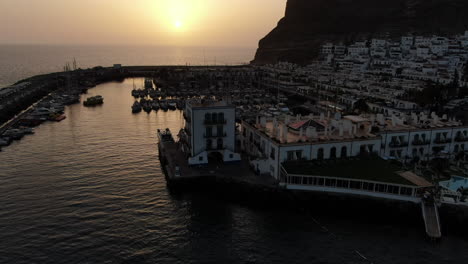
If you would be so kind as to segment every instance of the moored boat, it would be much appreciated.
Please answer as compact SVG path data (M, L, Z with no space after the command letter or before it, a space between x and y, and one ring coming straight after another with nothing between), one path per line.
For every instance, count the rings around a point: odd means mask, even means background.
M3 136L8 137L9 137L14 140L20 140L25 134L22 130L18 129L9 129L3 133Z
M152 107L150 103L149 102L145 102L147 103L143 104L143 110L148 113L150 113L152 111Z
M155 100L152 102L152 106L153 110L158 111L160 107L158 102L159 101Z
M131 108L132 108L132 113L138 113L142 111L142 107L140 103L137 101L135 101Z
M167 111L169 109L167 101L163 100L161 100L160 103L160 108L165 111Z
M168 108L171 110L176 110L177 108L177 106L176 102L172 101L169 101L168 104Z
M83 104L84 106L89 107L93 106L102 105L104 102L104 100L102 96L98 95L99 96L96 96L88 98L87 99Z

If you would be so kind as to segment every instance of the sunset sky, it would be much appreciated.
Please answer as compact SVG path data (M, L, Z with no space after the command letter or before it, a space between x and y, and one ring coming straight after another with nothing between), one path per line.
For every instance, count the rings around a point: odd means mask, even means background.
M0 43L13 44L97 44L130 45L166 45L189 46L227 46L252 47L257 46L258 40L267 34L284 14L286 0L0 0Z

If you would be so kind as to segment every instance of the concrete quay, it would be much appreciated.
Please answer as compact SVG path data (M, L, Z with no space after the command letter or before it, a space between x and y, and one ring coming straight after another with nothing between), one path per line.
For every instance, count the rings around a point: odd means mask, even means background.
M180 149L180 142L165 142L163 146L159 145L159 158L169 186L185 185L199 181L209 180L210 181L236 183L245 184L257 187L274 190L279 188L277 182L273 177L264 175L257 175L250 167L248 159L244 158L238 162L220 164L215 163L211 163L207 165L199 166L189 166L187 157L184 154Z

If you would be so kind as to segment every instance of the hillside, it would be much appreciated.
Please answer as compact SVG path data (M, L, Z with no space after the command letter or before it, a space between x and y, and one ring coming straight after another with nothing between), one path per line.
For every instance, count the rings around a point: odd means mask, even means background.
M288 0L286 10L285 17L280 20L276 28L261 40L253 64L273 63L279 61L288 61L304 64L317 57L320 45L327 41L348 43L355 40L377 36L396 37L409 33L428 35L436 34L441 35L451 35L461 33L468 28L468 2L464 0Z

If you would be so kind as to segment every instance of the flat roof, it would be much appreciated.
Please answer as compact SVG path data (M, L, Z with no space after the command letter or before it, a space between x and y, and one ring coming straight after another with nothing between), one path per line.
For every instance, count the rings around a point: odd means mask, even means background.
M403 172L397 173L401 176L411 182L415 185L421 187L432 187L433 185L425 179L421 177L410 171L405 171L407 172Z
M373 134L369 133L367 128L358 128L355 135L345 132L341 136L338 131L329 131L327 135L325 135L324 131L317 131L318 137L313 139L306 136L306 131L304 128L302 135L302 137L298 131L294 131L294 127L300 127L311 121L315 122L319 125L324 127L328 126L330 120L324 119L325 120L315 119L306 119L308 120L303 120L292 122L288 125L288 132L285 138L281 132L281 138L276 140L279 140L281 144L291 144L309 142L339 141L366 140L371 140L379 138L378 136ZM273 121L267 121L264 128L259 125L252 124L245 122L247 124L259 131L263 132L267 136L272 139L277 138L277 130L274 129L274 125ZM278 121L279 129L280 130L285 121Z
M233 105L229 104L225 101L217 101L203 100L201 101L195 101L187 102L189 106L190 106L193 108L202 108L221 107L225 107L227 108L234 107Z

